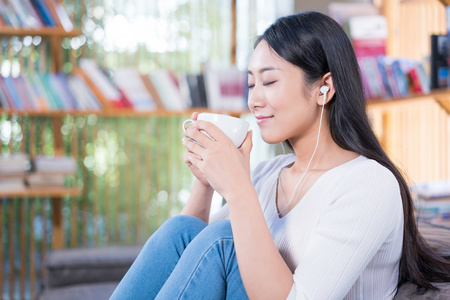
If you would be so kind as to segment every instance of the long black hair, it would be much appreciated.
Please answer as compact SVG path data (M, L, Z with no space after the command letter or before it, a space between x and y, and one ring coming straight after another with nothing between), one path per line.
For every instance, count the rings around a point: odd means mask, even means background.
M330 130L333 140L344 149L352 151L376 161L391 171L397 179L402 197L404 218L404 228L402 252L399 267L398 287L407 281L417 285L416 293L422 293L427 289L436 289L431 282L450 282L450 263L440 256L427 244L419 233L414 215L414 207L408 186L401 173L390 160L382 148L371 127L366 111L366 104L359 66L351 42L340 25L330 17L318 12L305 12L298 14L280 18L265 31L257 40L255 46L262 40L266 41L273 50L282 58L301 69L305 76L306 86L314 83L327 73L331 73L335 90L335 94L327 106L328 117Z

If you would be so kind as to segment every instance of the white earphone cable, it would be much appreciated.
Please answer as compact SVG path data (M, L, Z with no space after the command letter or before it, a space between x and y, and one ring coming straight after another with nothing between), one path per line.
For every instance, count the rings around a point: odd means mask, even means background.
M286 209L289 206L293 199L297 189L300 184L304 178L306 174L315 155L316 151L318 147L321 129L322 122L324 109L326 97L327 93L325 91L324 95L324 99L321 111L318 134L314 151L310 159L306 169L302 176L296 185L290 199L286 205L278 214L279 217ZM283 154L284 152L284 146L282 146L283 148Z

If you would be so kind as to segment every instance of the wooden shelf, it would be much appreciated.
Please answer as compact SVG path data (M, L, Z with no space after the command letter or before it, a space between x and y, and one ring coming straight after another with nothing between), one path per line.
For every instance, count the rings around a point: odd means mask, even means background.
M57 27L44 27L37 29L17 28L5 26L0 26L0 36L34 36L57 37L74 37L82 35L82 32L79 30L73 30L68 32L61 28Z
M33 198L44 197L57 198L69 196L72 197L80 196L82 191L81 188L68 188L55 187L51 188L29 188L22 190L0 191L0 198Z

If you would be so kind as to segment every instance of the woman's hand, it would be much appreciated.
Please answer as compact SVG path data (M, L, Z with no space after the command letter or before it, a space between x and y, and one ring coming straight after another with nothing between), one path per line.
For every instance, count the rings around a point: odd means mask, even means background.
M189 157L196 155L188 149L183 153L183 158L185 163L189 168L192 173L205 187L210 187L210 185L206 178L206 177L197 167L193 165ZM191 116L192 120L196 121L198 116L198 112L194 112ZM192 125L188 126L191 127Z
M207 181L209 185L226 199L229 193L236 192L241 185L251 184L250 175L250 154L252 147L252 132L249 131L243 143L239 149L235 147L231 140L216 126L210 122L202 121L198 121L188 127L184 134L188 139L183 139L183 143L187 149L187 158L191 164L191 168L195 170L199 170L203 176L196 177ZM211 138L207 137L202 131L206 132Z

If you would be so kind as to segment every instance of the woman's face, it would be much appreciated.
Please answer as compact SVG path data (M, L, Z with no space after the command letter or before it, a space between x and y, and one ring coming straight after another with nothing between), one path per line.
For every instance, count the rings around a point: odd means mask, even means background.
M303 71L299 68L283 59L274 52L264 39L257 46L251 57L248 70L248 82L249 90L248 103L251 110L254 114L261 131L261 135L264 141L273 144L282 142L287 139L294 145L298 141L306 137L317 134L317 130L320 114L320 106L308 95L312 95L316 89L311 91L305 87Z

